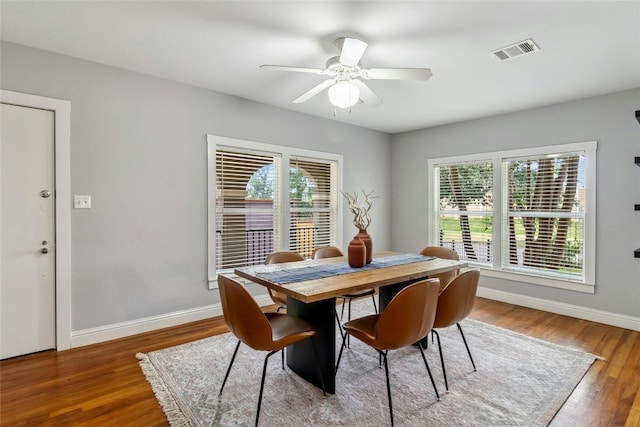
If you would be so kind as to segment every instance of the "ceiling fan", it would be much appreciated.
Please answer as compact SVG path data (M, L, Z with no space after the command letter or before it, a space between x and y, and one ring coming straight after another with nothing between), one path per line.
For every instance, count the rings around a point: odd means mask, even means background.
M261 65L260 68L270 68L285 71L309 73L328 76L330 77L292 101L294 103L302 103L308 100L327 89L330 101L335 106L341 108L349 108L360 101L370 106L379 106L383 101L367 86L363 80L379 79L388 80L428 80L432 75L430 68L363 68L360 61L368 45L365 41L354 38L342 37L334 41L341 51L340 56L331 57L326 63L326 68L321 69L291 66L273 65Z

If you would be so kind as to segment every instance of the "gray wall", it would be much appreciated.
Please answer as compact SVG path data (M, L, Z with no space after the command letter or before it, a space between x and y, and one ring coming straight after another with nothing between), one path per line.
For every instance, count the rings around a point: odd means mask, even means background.
M633 259L633 251L640 246L640 212L634 212L634 204L640 203L640 168L634 165L634 156L640 156L640 125L634 117L634 110L640 110L640 89L628 91L524 111L394 135L392 147L392 161L391 246L394 251L418 251L427 244L427 187L430 183L427 171L427 160L431 158L597 140L597 250L595 295L486 277L481 278L481 286L630 316L640 316L640 259Z
M71 194L92 195L92 210L72 210L72 327L75 331L218 303L218 291L206 289L206 134L210 134L344 154L343 190L348 191L368 189L379 195L372 210L373 222L370 230L377 251L390 248L390 135L300 114L207 90L10 43L0 44L0 84L3 89L71 101ZM344 248L356 230L349 212L344 212Z
M598 140L596 295L592 295L484 277L481 283L484 287L640 317L640 261L631 254L640 244L640 215L632 209L640 200L640 169L633 164L633 156L640 156L640 126L633 117L633 111L640 109L640 89L536 109L400 134L394 136L296 113L198 88L2 41L0 48L0 86L4 89L71 101L71 194L92 194L92 210L72 210L72 318L74 331L198 307L219 301L217 291L206 290L206 133L344 154L344 191L373 190L381 197L374 202L371 232L376 250L418 251L427 244L427 158L594 140ZM349 212L344 212L344 248L355 232Z

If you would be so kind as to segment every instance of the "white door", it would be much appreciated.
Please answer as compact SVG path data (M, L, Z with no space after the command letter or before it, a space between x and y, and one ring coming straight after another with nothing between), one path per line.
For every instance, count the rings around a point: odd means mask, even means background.
M56 348L55 303L55 238L54 149L54 113L51 111L5 104L1 104L0 126L1 130L0 151L1 190L0 195L0 232L1 236L0 261L0 359Z

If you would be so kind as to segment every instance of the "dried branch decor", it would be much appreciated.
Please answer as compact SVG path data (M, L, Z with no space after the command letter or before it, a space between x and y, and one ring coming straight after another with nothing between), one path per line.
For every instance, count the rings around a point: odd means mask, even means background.
M373 191L367 193L363 189L362 192L365 198L363 205L358 204L358 193L354 191L353 196L347 192L341 192L348 201L349 209L354 215L353 224L360 230L367 230L371 223L371 219L369 212L372 206L372 199L377 197L373 195Z

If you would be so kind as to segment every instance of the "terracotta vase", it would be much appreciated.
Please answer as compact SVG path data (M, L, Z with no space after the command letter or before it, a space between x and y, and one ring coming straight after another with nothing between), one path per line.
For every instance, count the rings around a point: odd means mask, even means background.
M368 234L366 229L360 229L358 234L357 235L364 244L366 249L366 264L370 264L372 261L373 252L372 247L372 240L370 235Z
M349 244L348 249L348 264L353 268L360 268L366 266L366 249L365 245L360 238L356 235L353 239Z

